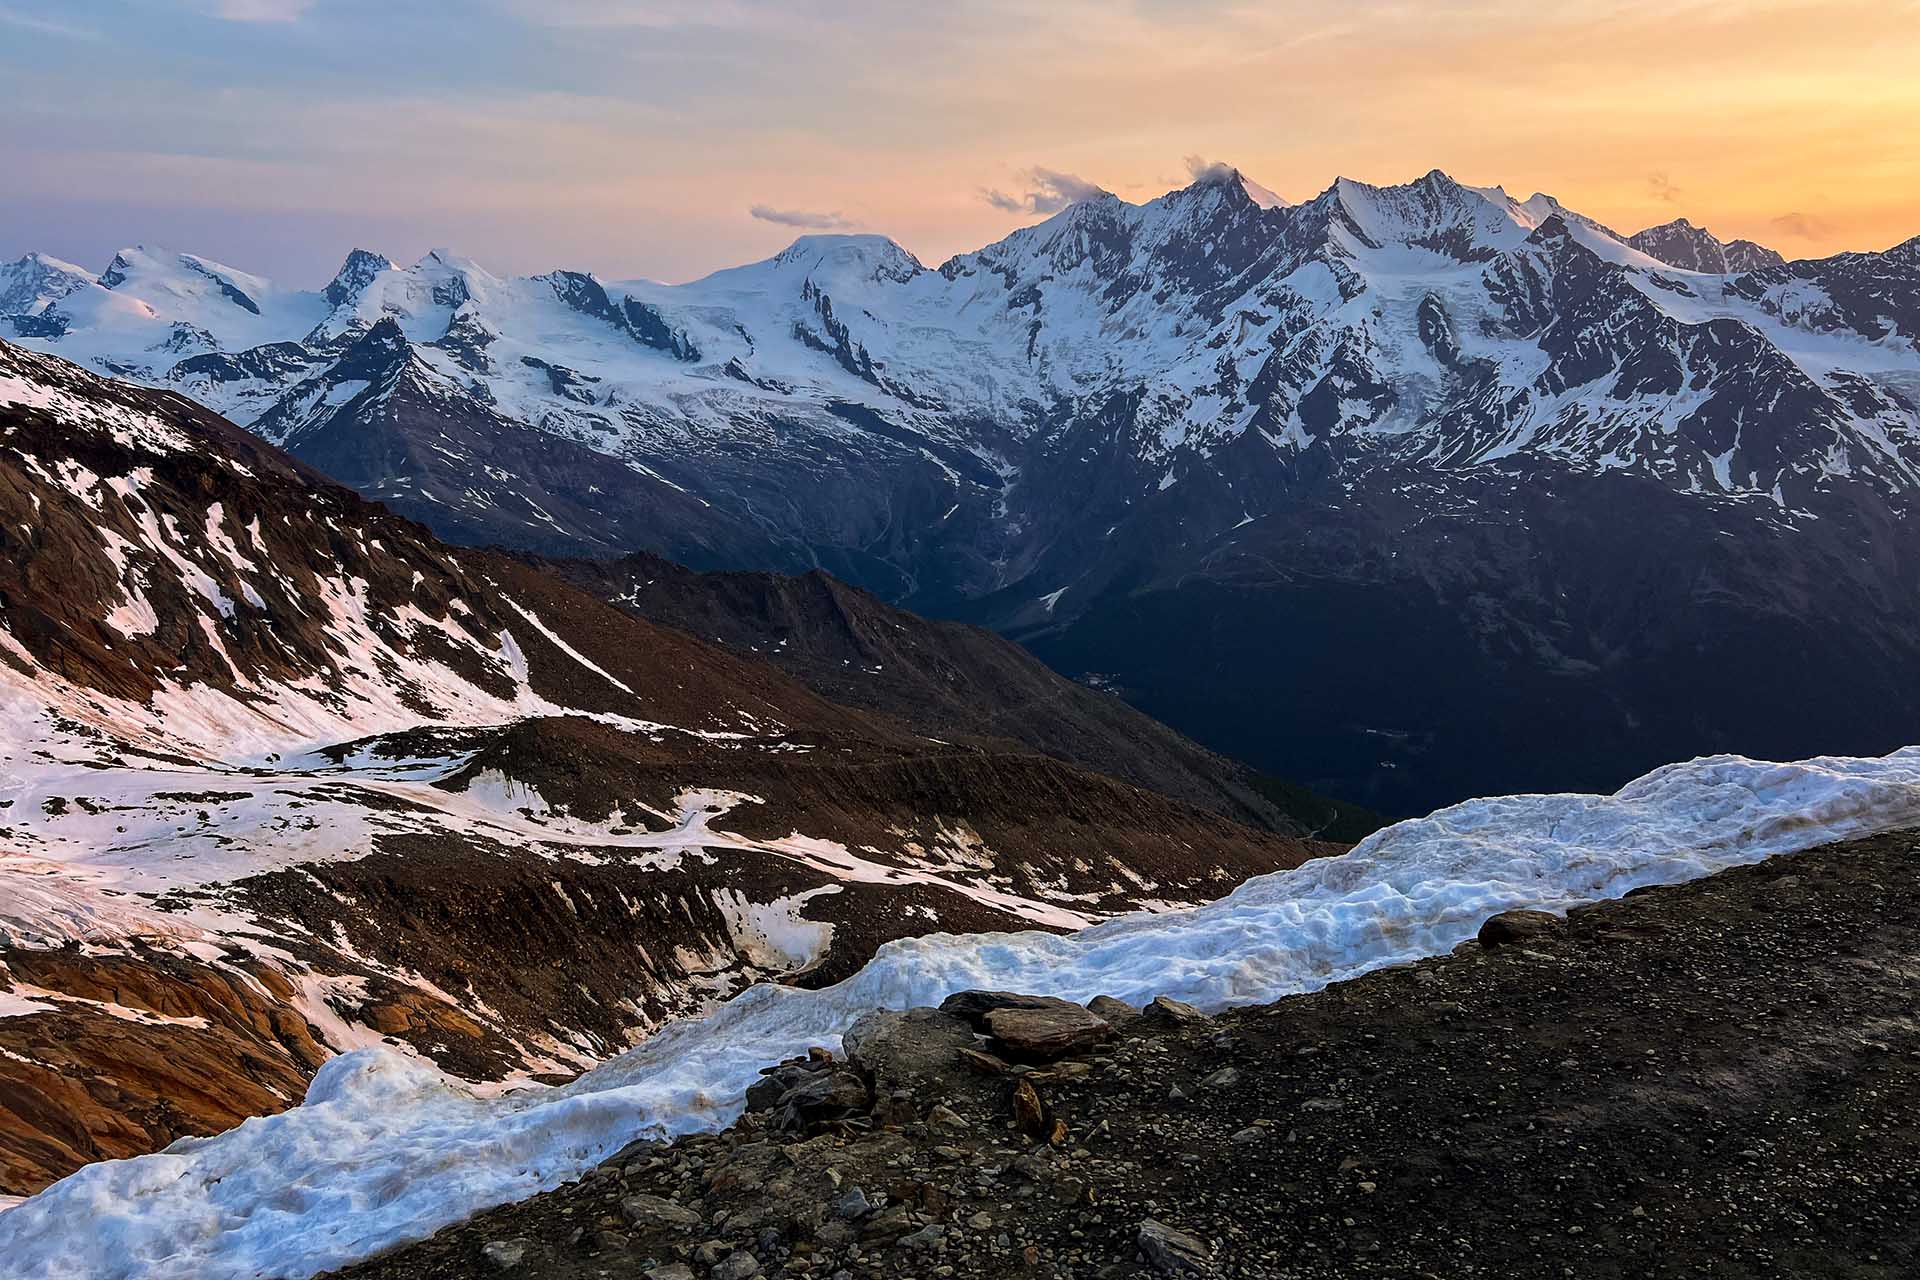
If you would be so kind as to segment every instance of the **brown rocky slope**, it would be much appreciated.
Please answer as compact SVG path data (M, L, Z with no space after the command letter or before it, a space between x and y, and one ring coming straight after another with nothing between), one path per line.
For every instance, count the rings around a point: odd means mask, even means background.
M762 660L635 617L506 555L445 547L423 528L332 484L200 407L0 343L0 836L0 1195L30 1192L88 1160L135 1154L297 1101L316 1064L336 1051L385 1040L475 1080L565 1073L624 1049L661 1022L764 977L821 982L853 970L883 941L936 929L1064 928L1122 909L1216 898L1244 879L1337 847L1252 825L994 736L939 741L882 712L833 702Z
M933 737L1005 739L1261 828L1353 843L1386 822L1372 812L1266 775L1197 744L1111 694L1061 676L1017 644L984 627L919 617L818 570L801 575L753 572L698 572L644 552L609 560L533 559L535 565L635 615L768 662L837 704L883 712Z

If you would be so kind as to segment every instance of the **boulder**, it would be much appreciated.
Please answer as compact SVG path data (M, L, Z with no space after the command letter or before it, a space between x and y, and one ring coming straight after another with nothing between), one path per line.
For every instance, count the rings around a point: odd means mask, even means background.
M957 1052L974 1044L974 1034L968 1023L952 1014L929 1008L917 1008L901 1012L876 1009L857 1020L843 1036L843 1049L850 1065L874 1079L877 1092L884 1096L901 1089L919 1093L951 1071Z
M790 1089L812 1078L817 1073L811 1066L797 1062L787 1062L771 1068L764 1069L760 1080L748 1087L745 1096L746 1106L749 1111L763 1111L773 1109Z
M1140 1010L1122 1000L1106 995L1101 995L1093 998L1086 1006L1090 1012L1112 1024L1118 1026L1139 1016Z
M986 1016L995 1011L1009 1009L1039 1010L1065 1007L1077 1010L1080 1006L1058 998L999 991L969 990L950 995L940 1006L941 1011L960 1018L977 1030L986 1030Z
M1062 1001L1059 1005L1035 1008L1009 1007L991 1010L984 1016L985 1028L1001 1048L1015 1057L1031 1060L1049 1060L1087 1049L1111 1036L1113 1029L1111 1024L1083 1007Z
M1172 1025L1193 1023L1205 1020L1207 1015L1191 1005L1163 995L1155 997L1142 1012L1142 1017L1151 1022Z
M1490 949L1505 945L1535 942L1559 936L1565 932L1565 919L1547 912L1531 910L1511 910L1491 916L1480 928L1477 939L1483 947Z
M803 1130L844 1118L855 1113L865 1111L871 1104L871 1095L864 1080L853 1072L842 1068L811 1074L780 1097L779 1128L790 1131Z

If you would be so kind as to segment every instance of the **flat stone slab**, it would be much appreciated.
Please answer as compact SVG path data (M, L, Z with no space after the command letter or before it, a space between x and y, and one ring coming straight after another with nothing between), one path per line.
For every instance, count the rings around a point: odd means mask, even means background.
M1081 1008L1071 1002L1055 997L1033 995L1002 991L968 990L955 993L944 1000L939 1007L942 1012L961 1018L976 1029L984 1030L987 1015L997 1010L1010 1009L1036 1010L1062 1008Z
M986 1029L999 1045L1015 1056L1027 1059L1049 1060L1089 1048L1109 1037L1114 1030L1111 1024L1081 1006L1062 1002L1057 1006L1038 1008L1001 1008L988 1012L984 1018Z

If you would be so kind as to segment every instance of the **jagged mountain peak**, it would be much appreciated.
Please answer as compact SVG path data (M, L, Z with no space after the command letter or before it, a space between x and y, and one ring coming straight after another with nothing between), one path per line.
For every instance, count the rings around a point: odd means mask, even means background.
M1262 210L1286 207L1290 203L1270 189L1250 179L1238 168L1223 162L1217 162L1197 169L1187 190L1211 187L1221 187L1236 191Z
M1781 254L1749 240L1721 241L1705 227L1695 224L1684 216L1659 225L1647 228L1626 239L1626 243L1660 262L1680 269L1715 274L1755 270L1780 265L1785 261Z
M387 357L395 356L409 351L411 345L396 319L390 316L381 318L371 325L365 332L347 351L343 359Z
M95 275L83 268L42 253L31 252L10 263L0 264L0 316L36 316L61 299L78 290L95 284Z
M323 292L328 302L336 307L357 299L372 281L386 271L397 269L395 263L385 256L362 248L355 248L348 253L341 266Z
M1499 188L1468 187L1438 168L1410 182L1383 186L1340 177L1311 204L1348 236L1339 246L1349 252L1403 245L1439 252L1464 261L1482 261L1521 242L1537 223Z

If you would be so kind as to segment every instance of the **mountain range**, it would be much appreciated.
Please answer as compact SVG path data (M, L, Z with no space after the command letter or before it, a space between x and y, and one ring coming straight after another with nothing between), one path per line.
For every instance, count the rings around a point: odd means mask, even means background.
M1227 169L1140 205L1104 193L933 269L881 236L805 236L773 258L682 285L608 281L574 270L506 280L447 250L406 267L357 249L322 291L299 291L195 255L129 248L98 275L32 254L0 273L0 333L111 375L183 394L449 540L580 559L650 551L699 569L824 570L896 606L991 626L1089 687L1112 691L1218 751L1395 813L1500 790L1611 787L1654 763L1724 748L1779 757L1898 746L1920 709L1920 551L1908 520L1920 469L1920 243L1793 263L1749 241L1723 242L1683 219L1625 237L1541 194L1522 200L1434 173L1398 187L1342 181L1295 205Z

